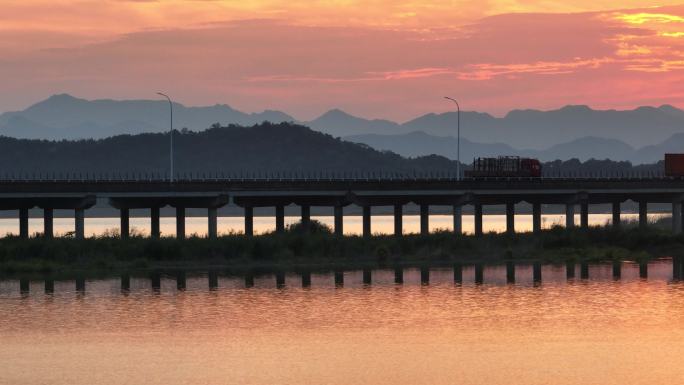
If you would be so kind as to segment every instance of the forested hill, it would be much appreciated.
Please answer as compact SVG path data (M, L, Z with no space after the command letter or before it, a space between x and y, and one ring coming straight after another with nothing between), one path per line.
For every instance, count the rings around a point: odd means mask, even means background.
M440 172L455 171L455 162L442 157L434 156L407 159L393 153L377 151L364 145L344 141L299 125L288 123L275 124L264 123L250 127L231 125L226 127L214 126L202 132L175 132L174 137L175 168L178 174L196 173L235 175L250 173L264 173L363 172ZM134 135L123 135L97 140L60 141L28 140L0 137L0 173L31 174L35 173L167 173L169 166L169 133L151 133Z
M215 125L202 132L183 131L174 133L175 168L177 175L212 176L248 176L256 174L263 176L318 175L326 174L340 176L343 172L348 176L376 173L375 175L394 173L432 175L444 175L455 172L457 163L436 155L414 158L404 158L394 153L378 151L364 145L344 141L293 123L263 123L249 127L233 125L225 127ZM11 176L69 175L104 174L115 176L142 174L161 176L169 171L169 133L152 133L134 135L122 135L100 140L54 141L20 139L0 137L0 177ZM543 167L553 175L557 173L596 173L604 171L612 173L651 172L660 170L662 165L644 165L634 169L629 162L596 161L592 160L582 163L576 160L548 162Z

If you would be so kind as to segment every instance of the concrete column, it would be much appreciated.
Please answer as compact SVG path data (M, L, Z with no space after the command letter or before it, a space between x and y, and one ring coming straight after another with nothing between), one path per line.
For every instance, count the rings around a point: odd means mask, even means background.
M47 238L52 238L54 234L53 227L53 223L54 213L52 208L44 208L44 236Z
M253 274L249 273L247 273L244 278L245 280L245 288L250 288L254 286L254 278Z
M575 204L573 203L570 203L566 204L566 228L570 229L574 227L574 220Z
M620 202L613 202L612 205L612 223L613 227L618 228L620 227L620 215L621 211Z
M208 208L208 237L211 239L215 239L217 236L217 208L215 207L212 207Z
M253 207L249 206L245 206L244 209L244 234L247 236L253 236Z
M186 211L184 207L177 207L176 210L176 238L179 239L184 239L185 237L185 215Z
M506 230L507 234L511 235L515 233L515 226L514 222L515 216L515 206L513 202L507 202L506 205Z
M151 237L154 238L159 238L160 236L160 208L158 207L152 207L150 210L151 214L150 218L151 224Z
M483 204L478 203L474 204L474 230L475 236L482 236L483 232L483 221L482 223L483 217L483 210L482 205Z
M306 205L302 205L301 208L301 221L302 225L304 228L308 228L310 224L311 219L309 218L311 217L310 212L310 206Z
M581 228L586 229L588 228L589 224L589 219L588 221L589 213L589 206L588 201L585 200L580 203L580 222Z
M120 210L120 235L121 239L126 239L129 237L130 233L130 213L128 208L123 208L121 209Z
M284 232L285 228L285 221L284 206L280 205L279 205L275 207L276 232L280 233Z
M363 228L363 236L366 237L370 237L372 233L371 232L371 206L365 205L363 208L362 220Z
M425 204L421 204L420 207L420 231L421 235L428 235L429 233L429 205Z
M458 235L462 234L462 206L460 205L454 205L453 208L453 232Z
M647 201L639 201L639 227L643 229L647 227L648 225L648 219L647 215L648 211L648 205Z
M20 237L25 239L29 237L29 209L27 208L21 208L19 211L19 231Z
M532 207L532 213L533 219L532 217L533 227L533 233L537 233L541 232L541 213L542 215L541 207L541 203L539 202L533 202Z
M394 207L394 235L397 236L401 236L403 233L403 205L397 203Z
M84 212L85 210L82 208L78 208L74 210L75 228L75 238L78 239L84 239L85 235L84 222L85 217Z
M334 206L334 232L336 236L343 236L343 206L339 205L335 205L337 206Z
M682 203L678 201L672 203L672 230L674 234L682 234Z

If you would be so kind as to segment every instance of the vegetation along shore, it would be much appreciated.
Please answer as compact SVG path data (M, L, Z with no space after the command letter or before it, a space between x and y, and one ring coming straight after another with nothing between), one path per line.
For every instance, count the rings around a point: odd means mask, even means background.
M69 238L46 239L41 237L26 239L10 236L0 239L0 276L63 274L97 274L160 269L225 269L239 272L254 269L293 270L303 269L368 268L391 266L450 265L456 263L481 263L494 264L509 261L534 261L550 263L632 260L642 262L666 256L684 255L684 236L672 234L667 228L665 219L642 230L631 223L624 223L619 229L601 226L587 229L555 227L536 234L529 233L505 234L488 233L480 237L469 235L457 236L447 230L426 235L410 234L399 237L390 235L336 237L326 226L314 221L306 231L298 224L290 226L284 233L271 233L250 237L239 234L231 234L212 239L192 237L181 240L173 238L152 239L135 235L124 241L114 234L80 240Z

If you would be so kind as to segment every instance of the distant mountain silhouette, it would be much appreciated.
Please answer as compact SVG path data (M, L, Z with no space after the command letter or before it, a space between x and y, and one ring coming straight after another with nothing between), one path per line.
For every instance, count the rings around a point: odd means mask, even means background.
M586 161L592 159L608 159L616 161L628 161L634 164L649 164L657 162L663 159L665 153L684 153L684 133L673 135L660 143L636 149L619 140L594 137L586 137L555 145L543 150L527 149L517 149L503 143L477 143L461 138L461 160L465 163L471 162L474 157L485 157L503 155L514 155L538 158L544 162L548 162L560 159L567 160L575 158L581 161ZM433 136L422 132L413 132L408 134L394 135L378 135L374 134L349 136L342 139L357 143L362 143L380 150L391 151L403 156L413 157L434 154L455 160L457 141L454 137Z
M500 119L484 113L470 112L461 112L461 136L471 141L482 143L505 143L514 148L542 150L556 145L587 137L592 137L619 140L632 147L639 147L660 143L675 134L684 132L684 111L668 105L657 107L640 107L633 110L594 110L586 106L568 106L555 110L548 111L528 110L513 110ZM404 123L391 125L385 122L378 124L374 121L364 120L345 114L339 114L339 119L333 120L328 117L322 122L317 119L307 123L313 128L337 136L361 135L360 130L353 130L348 127L356 127L367 130L366 134L397 135L420 131L436 136L455 136L457 128L457 112L438 114L430 113Z
M639 163L662 159L662 151L684 152L684 146L677 135L684 133L684 111L668 105L657 107L640 107L633 110L594 110L586 106L568 106L552 111L515 110L500 118L484 113L465 111L461 113L462 159L470 159L474 156L500 155L504 153L536 156L546 160L575 158L624 159ZM58 139L103 138L115 135L168 131L168 106L166 100L86 100L63 94L53 96L22 111L0 114L0 135L19 138ZM427 114L401 124L387 120L359 118L334 108L312 121L302 123L318 131L366 144L379 149L388 149L407 156L437 154L450 157L455 157L456 113ZM186 107L176 102L174 106L174 127L178 129L202 130L215 123L227 124L251 125L265 121L276 122L296 122L296 118L279 111L264 111L260 113L245 113L224 105L201 107Z
M53 96L22 111L0 114L0 135L22 138L55 139L105 138L114 135L169 131L169 109L167 100L130 100L126 101L106 100L84 100L65 94ZM276 111L249 114L238 111L226 105L217 105L206 107L187 107L174 102L174 128L204 129L214 123L250 125L266 121L279 122L295 120L289 115Z
M406 158L391 152L376 150L365 145L348 142L293 123L263 123L249 127L231 125L226 127L216 126L200 132L174 132L174 147L177 173L181 177L209 178L214 177L310 177L323 176L368 177L408 175L437 176L454 175L457 163L439 155ZM100 140L54 141L0 137L0 175L4 177L14 176L87 177L95 174L111 178L164 177L168 170L169 133L150 133L133 135L121 135ZM617 162L608 160L580 162L576 159L544 163L543 168L548 175L570 175L600 173L625 174L662 172L662 163L634 167L628 162ZM416 133L414 137L426 134Z

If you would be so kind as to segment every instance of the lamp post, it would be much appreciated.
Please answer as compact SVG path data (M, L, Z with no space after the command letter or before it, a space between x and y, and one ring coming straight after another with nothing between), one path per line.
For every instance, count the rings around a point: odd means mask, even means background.
M168 100L170 108L170 176L169 180L172 184L174 180L174 168L173 145L173 105L171 100L169 96L161 92L157 92L157 94L163 96Z
M461 179L461 172L460 167L461 169L460 154L460 106L458 102L454 99L450 97L446 96L445 95L445 99L450 100L456 104L457 108L457 180L460 181Z

